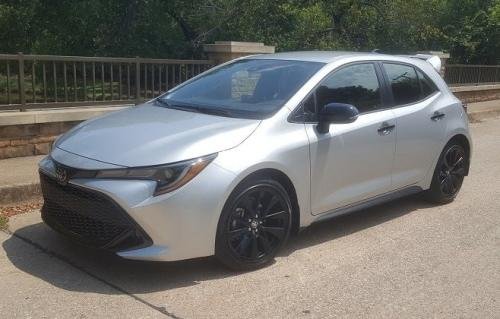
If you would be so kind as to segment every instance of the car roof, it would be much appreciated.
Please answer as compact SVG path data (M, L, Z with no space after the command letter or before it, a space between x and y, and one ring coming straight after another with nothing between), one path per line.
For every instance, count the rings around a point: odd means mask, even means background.
M314 62L318 62L327 64L333 62L346 58L356 58L356 60L373 60L396 61L419 65L418 59L412 58L409 56L400 56L369 52L332 51L297 51L293 52L283 52L271 54L265 54L248 56L244 58L257 59L266 59L289 60L303 61Z
M294 60L314 62L330 63L341 58L352 57L358 57L365 56L368 58L379 58L386 55L375 53L355 52L343 51L297 51L293 52L283 52L271 54L266 54L250 56L249 58L256 59L269 59L290 60Z

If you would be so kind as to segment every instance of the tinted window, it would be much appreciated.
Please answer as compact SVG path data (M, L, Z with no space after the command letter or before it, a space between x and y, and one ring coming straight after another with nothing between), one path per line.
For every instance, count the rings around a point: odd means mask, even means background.
M309 115L313 115L316 113L316 109L315 98L314 94L311 94L303 103L303 112Z
M428 77L424 75L421 71L417 70L418 77L420 82L422 93L422 98L428 97L438 90L436 86Z
M392 88L392 91L396 105L400 105L409 104L417 101L421 99L420 90L420 86L418 78L416 72L414 68L410 66L397 64L384 64L384 67L389 78L390 84Z
M344 103L354 105L361 113L375 110L381 107L380 88L374 65L370 63L353 65L343 68L335 72L322 82L316 91L317 106L321 108L329 103Z
M214 70L162 97L163 105L182 109L215 114L224 114L229 116L249 118L263 118L273 113L283 106L290 97L315 73L325 64L314 62L261 59L243 59Z

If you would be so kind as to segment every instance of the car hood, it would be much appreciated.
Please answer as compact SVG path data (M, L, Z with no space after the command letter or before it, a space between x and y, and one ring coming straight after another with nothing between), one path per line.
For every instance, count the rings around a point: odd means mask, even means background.
M56 143L56 147L71 153L92 159L112 164L129 167L165 164L194 158L226 150L235 147L245 140L259 125L259 120L233 118L176 110L148 104L111 113L82 123L65 134Z

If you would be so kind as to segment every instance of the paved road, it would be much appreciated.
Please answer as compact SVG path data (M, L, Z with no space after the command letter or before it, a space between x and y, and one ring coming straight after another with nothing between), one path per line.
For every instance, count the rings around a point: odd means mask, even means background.
M461 193L454 203L443 206L430 206L417 197L411 197L312 226L293 239L286 249L270 267L249 273L233 273L222 268L210 258L178 263L148 263L127 261L78 247L65 241L41 223L37 212L22 215L12 219L11 226L14 236L0 233L3 248L0 252L0 317L111 317L249 318L403 317L474 318L500 318L500 119L472 124L475 143L471 174L466 180Z

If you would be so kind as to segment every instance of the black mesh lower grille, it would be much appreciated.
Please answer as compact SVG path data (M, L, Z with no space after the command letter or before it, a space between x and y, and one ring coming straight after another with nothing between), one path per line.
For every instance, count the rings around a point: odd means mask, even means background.
M69 184L62 185L40 171L41 186L44 199L44 205L42 209L42 217L45 222L54 229L72 238L85 245L93 247L116 251L144 247L151 244L151 240L144 232L126 213L122 208L106 195L95 191Z

